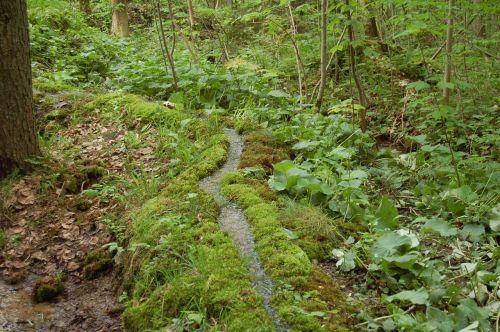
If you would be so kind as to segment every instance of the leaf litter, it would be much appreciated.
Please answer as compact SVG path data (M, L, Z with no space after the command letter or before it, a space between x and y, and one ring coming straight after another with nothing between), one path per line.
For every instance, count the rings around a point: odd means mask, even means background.
M119 316L121 306L117 299L120 263L109 269L109 265L94 278L89 281L84 272L86 259L96 252L105 252L104 246L116 239L109 226L102 222L102 218L110 214L122 215L128 208L119 198L127 189L119 186L113 190L95 195L86 195L85 191L92 190L96 185L104 186L114 180L131 180L131 169L137 172L156 173L165 172L166 160L155 155L157 133L154 128L138 126L130 130L117 119L104 119L95 111L81 114L82 118L72 126L70 121L58 119L42 122L46 127L43 133L55 135L60 139L46 153L51 157L32 173L16 180L5 197L0 197L0 227L5 233L6 243L0 252L0 329L8 331L33 331L40 330L63 331L89 330L98 331L121 331ZM32 293L38 280L56 276L63 277L64 292L48 303L34 304ZM72 109L74 104L62 96L46 96L55 101L44 112L51 109ZM132 145L127 140L127 135L141 137L140 141ZM56 127L58 132L50 133L51 127L57 121L63 128ZM114 261L120 261L116 256Z

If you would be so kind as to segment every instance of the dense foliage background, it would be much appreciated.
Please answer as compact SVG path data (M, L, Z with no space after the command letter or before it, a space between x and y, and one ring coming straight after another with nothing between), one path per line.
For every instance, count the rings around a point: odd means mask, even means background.
M499 183L499 86L500 5L496 0L451 0L453 36L451 54L445 48L449 5L448 1L408 0L329 1L327 12L327 57L332 63L325 72L325 94L320 108L315 107L320 76L320 3L300 0L194 1L194 26L190 26L186 2L172 0L177 43L174 55L177 85L160 49L156 1L130 1L128 8L132 36L123 39L110 36L111 6L108 0L91 0L91 15L79 12L77 3L60 0L29 0L29 14L35 87L55 91L81 89L97 92L109 90L134 93L149 99L167 100L211 116L230 117L239 128L267 128L290 147L292 158L275 164L268 184L273 190L303 203L318 206L329 216L343 238L318 260L334 262L339 280L348 280L348 301L358 305L354 315L359 325L354 328L423 331L481 331L498 330L500 257L498 243L500 228ZM169 46L172 33L167 1L158 1ZM369 103L361 103L353 73L351 49L354 55L356 73ZM448 54L451 61L452 75L449 83L443 77ZM443 88L452 92L449 102L442 99ZM366 116L366 130L360 130L362 118ZM354 32L349 39L349 26Z

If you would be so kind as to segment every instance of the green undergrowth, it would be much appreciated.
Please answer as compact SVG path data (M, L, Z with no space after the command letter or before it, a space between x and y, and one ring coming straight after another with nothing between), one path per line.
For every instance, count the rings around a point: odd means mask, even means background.
M266 161L270 159L279 159L283 150L273 150L274 154L245 165L249 167L237 172L228 173L221 182L221 192L242 207L251 226L256 245L256 249L266 271L276 284L271 302L277 309L280 317L295 331L345 331L345 321L347 306L343 300L344 296L337 285L327 275L311 262L312 258L324 256L326 251L321 244L322 237L334 237L335 230L327 217L323 215L320 210L312 207L296 215L298 205L284 210L280 209L278 199L259 178L258 172L249 172L253 168L265 166ZM246 152L250 151L249 147L271 141L269 134L261 132L252 132L244 136L247 144ZM291 213L295 213L294 218L288 218ZM310 224L311 219L317 224ZM246 157L244 151L242 158Z
M262 306L262 300L252 287L245 262L228 236L221 231L216 221L218 209L212 197L199 188L197 182L218 167L227 157L227 138L220 132L209 132L199 139L203 151L198 160L170 182L157 196L149 200L140 208L130 213L130 230L129 253L124 283L127 296L126 309L123 315L124 328L133 331L159 330L166 327L174 327L178 329L190 329L239 331L243 330L262 331L270 331L274 329Z

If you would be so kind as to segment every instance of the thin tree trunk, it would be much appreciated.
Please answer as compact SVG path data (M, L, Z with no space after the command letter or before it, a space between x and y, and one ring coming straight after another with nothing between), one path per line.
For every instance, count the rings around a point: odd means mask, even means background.
M356 61L356 54L355 50L353 46L354 38L354 32L352 24L352 14L349 8L348 8L347 12L348 24L348 35L350 43L349 44L350 63L351 69L351 73L355 83L358 92L360 104L363 106L363 110L361 112L361 128L364 133L367 128L366 109L369 105L368 99L366 96L364 89L360 80L357 74ZM349 7L349 1L350 0L346 0L347 7Z
M40 153L35 131L35 124L33 112L31 67L26 0L0 0L0 118L0 179L6 177L16 166L23 166L25 160Z
M475 18L472 25L474 33L479 38L483 38L485 35L485 26L483 22L483 17L480 12ZM481 0L473 0L473 4L474 3L476 7L479 7L481 3Z
M444 74L444 78L445 86L443 89L443 99L445 104L449 104L450 96L451 91L447 85L451 82L452 60L453 35L453 14L454 0L448 0L448 13L447 24L446 47L446 60Z
M91 13L90 0L79 0L79 4L80 10L81 11L87 15L90 15Z
M296 63L298 79L299 91L300 97L303 97L307 92L307 87L302 85L304 85L303 78L305 82L305 72L302 60L301 59L300 52L296 40L296 34L297 32L295 22L291 5L289 3L288 8L290 20L291 32L291 38L292 44L294 51Z
M316 102L316 106L320 109L322 104L326 82L326 78L327 54L327 18L328 0L321 0L321 15L320 20L321 24L320 39L321 39L320 44L320 83L318 95Z
M175 18L173 12L172 5L170 1L168 3L169 14L171 22L172 32L172 36L171 40L172 44L169 49L163 25L163 20L161 14L161 6L159 0L156 3L156 7L159 23L160 32L161 38L167 59L172 73L172 77L175 89L178 87L178 83L176 74L174 58L173 59L176 43Z
M193 8L193 4L192 0L187 0L188 10L189 18L189 22L191 30L191 32L194 28L195 24L194 12Z
M338 68L338 55L339 54L335 53L331 55L326 68L326 71L328 71L333 60ZM313 89L312 94L311 92L309 103L312 103L315 94L321 82L321 78L320 80L318 80ZM342 41L344 37L345 33L347 29L347 25L343 30L340 37L339 38L336 45L338 47Z
M368 15L363 15L363 24L365 28L365 32L368 37L376 39L381 40L381 38L378 30L376 21L376 17L371 6L364 0L359 0L360 4L365 8Z
M127 6L128 0L111 0L112 4L112 21L111 34L121 37L128 37L130 33L128 19Z

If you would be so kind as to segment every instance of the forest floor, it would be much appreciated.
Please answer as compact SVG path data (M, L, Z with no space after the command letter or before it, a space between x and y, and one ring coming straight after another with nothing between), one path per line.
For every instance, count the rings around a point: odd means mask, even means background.
M496 62L474 55L479 69L453 90L459 98L453 108L441 105L441 90L432 67L424 68L402 48L394 58L364 44L369 51L360 55L360 70L373 103L367 114L371 127L364 133L358 125L362 107L354 102L354 87L346 70L332 86L321 110L298 97L291 79L295 61L283 43L278 51L273 37L239 50L225 63L213 63L214 40L200 35L197 60L187 49L176 49L177 88L164 68L154 29L139 28L127 39L111 38L104 25L94 25L109 14L107 7L96 8L97 15L90 20L64 0L29 0L29 11L37 128L42 156L29 161L32 169L17 171L0 183L0 331L283 331L493 331L500 318L500 271L499 138ZM308 54L315 75L317 60Z
M149 103L132 96L103 95L75 92L54 93L38 91L35 96L39 129L48 139L46 148L49 155L35 165L32 173L14 176L2 185L1 223L3 246L0 258L0 272L3 280L0 285L0 328L7 331L109 331L122 329L121 315L125 306L118 301L128 271L133 263L118 244L127 234L125 221L134 213L134 198L124 198L134 190L132 183L137 183L139 195L144 195L144 186L149 186L151 180L167 173L172 156L158 152L158 146L164 143L159 136L161 129L137 115L125 115L135 103L168 109L155 103ZM232 254L238 263L233 267L222 265L223 269L239 268L248 282L244 287L232 285L237 293L253 297L249 304L257 314L243 319L242 312L236 312L237 324L246 324L245 319L256 320L252 323L266 330L282 329L287 324L311 325L307 330L318 324L335 324L340 330L347 310L337 303L343 295L319 265L311 264L302 249L288 243L290 234L283 233L280 226L273 230L273 221L268 219L266 226L249 214L251 227L246 223L244 213L248 215L248 204L256 204L265 210L273 207L277 198L260 179L242 181L236 167L264 167L269 171L272 164L288 156L283 145L268 133L251 130L245 134L246 145L240 162L242 143L237 134L229 135L214 146L226 152L216 163L199 176L213 172L228 157L228 164L212 177L203 182L202 187L215 195L215 200L223 206L218 222L226 233L224 243L233 237ZM282 322L284 311L299 310L288 307L305 295L316 314L291 319ZM243 199L242 211L218 193L221 179L226 185L224 194L234 200ZM269 233L279 247L274 249L275 253L261 254L275 245L263 243ZM168 183L159 181L149 194L154 199ZM187 142L196 140L192 131L178 132ZM187 329L195 328L200 322L189 318L183 323ZM273 293L273 286L264 269L282 285ZM194 218L199 222L217 215L205 216L201 209ZM115 99L121 101L120 107L105 110ZM223 283L228 283L235 276L220 274ZM247 192L231 193L230 186ZM130 330L141 330L147 326L136 327L131 323ZM308 285L306 280L311 272L315 276ZM219 123L216 130L224 137ZM245 194L254 198L245 202ZM297 286L304 289L298 293L294 290ZM263 312L264 307L273 321ZM256 250L252 233L256 236ZM141 196L136 202L145 202ZM296 229L308 225L295 225ZM295 262L294 255L301 258ZM215 250L221 246L213 244Z
M0 285L0 327L4 330L46 330L57 331L84 330L107 331L120 329L119 314L123 310L116 295L119 284L119 264L103 246L111 242L113 235L108 226L102 222L103 216L123 211L123 204L113 199L97 198L85 193L86 189L97 186L106 178L115 177L127 180L123 165L131 152L135 159L155 168L150 146L126 151L123 145L124 127L117 122L103 121L93 114L85 114L75 119L72 99L80 98L79 95L38 94L37 113L39 128L52 125L58 127L56 138L62 144L51 148L51 161L42 164L31 174L17 178L9 183L2 196L2 227L6 241L0 259L0 270L4 281ZM77 161L72 159L75 152L82 153L85 157Z

